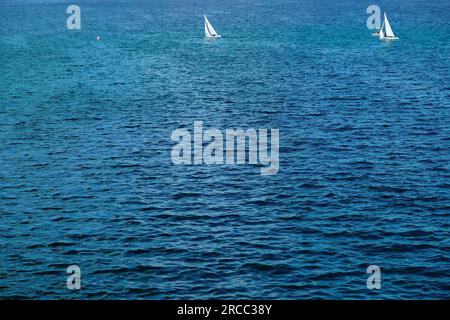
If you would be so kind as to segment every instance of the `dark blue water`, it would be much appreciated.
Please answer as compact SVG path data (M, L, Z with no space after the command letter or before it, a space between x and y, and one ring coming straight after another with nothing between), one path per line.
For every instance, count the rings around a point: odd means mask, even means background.
M1 1L0 11L0 298L61 298L254 298L297 299L312 298L361 299L400 298L450 298L450 253L450 3L446 0L377 1L387 13L399 41L381 42L366 28L366 9L373 1L260 0L244 1L77 1L82 13L82 30L66 30L66 1ZM203 121L205 128L280 128L280 172L273 176L260 176L258 166L174 166L170 156L174 143L169 139L173 130L184 127L193 130L194 120ZM69 291L66 287L66 268L73 263L82 268L82 291ZM366 267L373 264L382 267L382 290L372 291L366 288ZM223 37L218 41L203 40L203 10Z

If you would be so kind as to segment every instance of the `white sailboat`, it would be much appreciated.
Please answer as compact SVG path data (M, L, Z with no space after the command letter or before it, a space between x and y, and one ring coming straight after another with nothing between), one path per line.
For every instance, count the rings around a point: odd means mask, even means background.
M204 16L205 24L205 37L208 38L221 38L221 37L216 31L211 24L206 16L207 15L202 15Z
M384 15L384 21L382 26L379 32L379 36L380 40L394 40L398 39L395 35L393 31L387 18L387 16L385 12Z

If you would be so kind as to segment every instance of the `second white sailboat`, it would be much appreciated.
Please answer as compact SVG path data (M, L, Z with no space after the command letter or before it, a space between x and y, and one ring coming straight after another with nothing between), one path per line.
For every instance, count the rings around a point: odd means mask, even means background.
M221 38L221 37L216 31L206 16L207 15L203 15L204 17L204 21L205 27L204 25L205 31L205 37L208 38Z
M387 17L386 13L384 13L384 21L382 26L379 32L379 39L382 40L394 40L398 39L395 35L391 27Z

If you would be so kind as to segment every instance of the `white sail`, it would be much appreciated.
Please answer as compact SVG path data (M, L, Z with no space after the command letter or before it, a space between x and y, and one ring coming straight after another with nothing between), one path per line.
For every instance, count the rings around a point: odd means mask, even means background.
M384 33L384 29L385 23L383 20L383 23L381 27L381 29L380 29L378 34L380 39L383 39L385 35Z
M384 18L385 32L385 36L389 38L395 38L395 36L388 20L387 17L386 13L384 13Z
M206 16L207 15L204 15L205 23L205 36L209 38L213 38L220 37L220 35L218 35L216 31L211 24Z

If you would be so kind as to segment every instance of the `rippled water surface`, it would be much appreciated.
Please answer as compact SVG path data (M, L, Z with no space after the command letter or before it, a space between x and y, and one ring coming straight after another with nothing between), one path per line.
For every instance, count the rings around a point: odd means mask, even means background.
M299 0L201 1L163 0L141 1L76 1L81 8L82 30L66 30L66 7L73 2L58 1L1 1L0 5L0 277L0 298L205 298L340 298L450 298L450 124L450 3L446 0L378 1L401 40L382 43L366 28L368 2ZM171 132L179 127L193 130L194 120L203 121L204 128L280 128L280 172L275 176L260 176L258 166L174 166L171 161ZM372 292L366 288L366 267L373 264L382 267L382 290ZM82 268L82 291L66 290L66 268L73 263ZM206 11L223 39L204 41L202 11Z

